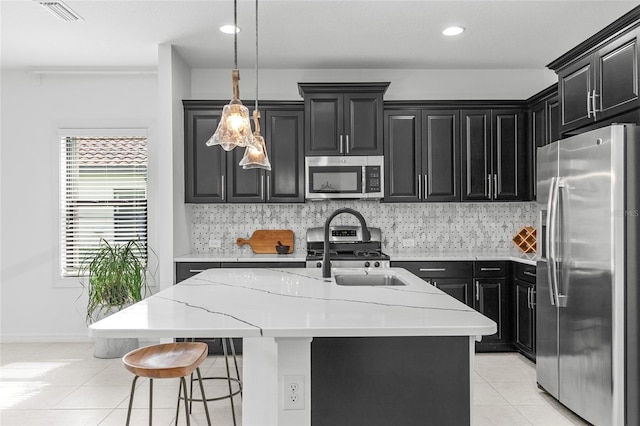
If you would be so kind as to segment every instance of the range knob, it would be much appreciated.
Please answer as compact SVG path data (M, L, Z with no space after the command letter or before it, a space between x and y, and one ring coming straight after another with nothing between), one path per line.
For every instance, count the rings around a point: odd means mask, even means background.
M365 261L364 266L364 267L368 267L366 268L370 267L370 263L369 261Z
M321 268L322 266L322 262L317 262L316 265L317 268Z
M375 267L380 267L380 262L376 261L374 264Z

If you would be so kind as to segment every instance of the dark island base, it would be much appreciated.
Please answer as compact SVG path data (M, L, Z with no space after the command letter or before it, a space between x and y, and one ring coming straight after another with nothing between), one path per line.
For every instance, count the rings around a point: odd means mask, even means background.
M314 338L311 345L311 426L387 426L392 425L415 426L470 425L470 379L469 337L430 336L422 337Z

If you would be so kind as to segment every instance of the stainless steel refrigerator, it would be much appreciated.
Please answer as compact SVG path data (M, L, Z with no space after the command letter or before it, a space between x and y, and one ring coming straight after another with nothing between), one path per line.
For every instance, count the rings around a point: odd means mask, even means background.
M538 385L583 419L597 426L639 425L638 364L638 323L638 265L640 261L638 216L640 152L640 128L632 125L613 125L560 140L538 149L537 156L538 247L536 307L536 373Z

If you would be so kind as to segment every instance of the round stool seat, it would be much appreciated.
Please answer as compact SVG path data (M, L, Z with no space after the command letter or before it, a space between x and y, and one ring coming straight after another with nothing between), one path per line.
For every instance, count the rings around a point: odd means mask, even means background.
M208 354L208 348L207 344L200 342L177 342L175 343L159 344L140 348L132 351L125 355L122 360L126 369L137 376L151 378L178 378L188 376L198 368L206 358Z

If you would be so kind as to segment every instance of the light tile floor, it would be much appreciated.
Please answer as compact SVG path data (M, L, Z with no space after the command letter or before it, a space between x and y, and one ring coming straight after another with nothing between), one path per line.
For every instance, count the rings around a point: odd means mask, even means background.
M97 426L124 425L132 376L122 367L120 359L105 360L93 358L91 343L0 343L0 425L5 426ZM474 391L474 425L537 425L542 426L587 425L568 410L536 387L535 380L535 365L519 354L479 354L475 356ZM177 380L154 380L154 425L170 425L175 420ZM140 378L135 397L131 425L148 425L148 382ZM233 425L228 399L209 404L214 424L222 426ZM209 357L201 368L204 376L218 376L226 374L222 357ZM226 390L226 382L207 380L205 391L209 397L223 394ZM202 404L194 403L191 425L198 426L206 424ZM237 397L236 414L241 425L241 403ZM180 424L185 424L184 414L181 409Z

